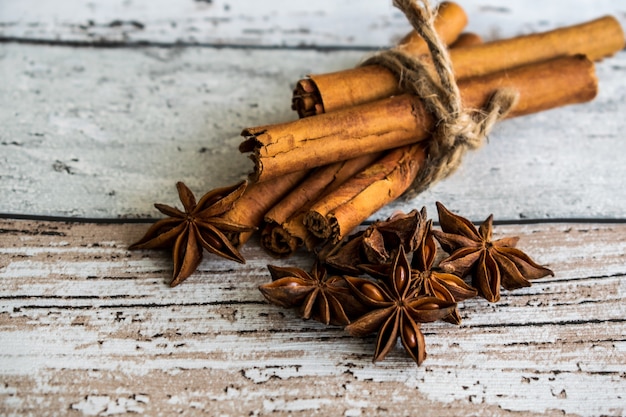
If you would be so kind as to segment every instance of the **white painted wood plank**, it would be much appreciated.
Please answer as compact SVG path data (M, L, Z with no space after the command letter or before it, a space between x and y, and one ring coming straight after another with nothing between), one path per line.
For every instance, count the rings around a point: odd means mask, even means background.
M468 30L477 32L484 36L486 40L500 39L525 34L549 30L563 26L572 25L604 15L612 15L620 21L623 27L626 23L626 3L620 0L604 0L584 1L552 0L548 1L536 0L458 0L459 4L464 7L469 17Z
M98 43L137 43L142 42L199 44L233 44L275 46L387 46L402 34L399 30L408 31L408 26L400 14L393 11L390 2L350 0L339 2L328 0L312 2L284 0L261 2L252 0L178 1L97 1L88 3L72 0L61 1L54 6L34 0L16 2L3 2L0 13L3 24L1 35L10 38Z
M243 249L249 263L244 266L207 257L196 274L174 290L165 286L170 269L168 256L157 252L128 252L125 248L145 231L146 224L107 225L4 220L0 224L2 243L0 247L0 365L0 411L10 415L63 414L72 409L85 415L105 415L123 411L149 415L193 414L260 415L275 411L280 415L309 415L314 412L326 415L396 415L408 409L425 410L424 415L558 415L562 413L589 415L621 415L625 412L626 312L626 224L551 224L496 227L496 235L521 235L519 246L555 271L556 277L536 281L532 287L503 295L502 302L492 305L480 300L467 300L462 307L463 325L459 328L444 323L425 326L429 357L419 369L397 348L381 363L371 364L373 338L353 339L338 329L298 320L293 313L267 305L256 287L269 279L265 264L269 261L254 242ZM271 263L308 267L312 260L306 255L291 260Z
M373 48L389 46L408 31L409 27L402 15L391 6L391 1L369 0L318 0L314 2L283 0L264 2L252 0L177 0L132 0L98 0L87 2L76 0L62 0L54 2L42 2L38 0L22 0L0 2L0 38L39 41L91 43L137 43L238 45L344 47L362 47ZM571 1L563 0L540 1L506 0L458 0L471 17L470 29L481 33L488 39L510 36L572 24L605 14L612 14L626 23L626 6L622 0Z
M291 93L290 84L314 67L319 55L314 52L297 53L297 59L293 59L292 51L246 51L227 49L82 49L3 45L2 83L0 89L3 110L0 115L2 125L7 127L2 133L0 163L1 186L12 198L3 199L2 212L88 216L142 216L154 214L150 206L154 198L165 200L175 194L174 181L183 180L198 192L239 180L252 166L237 150L243 126L297 118L289 109ZM333 65L350 64L340 56ZM361 54L352 53L352 61Z
M323 53L314 51L183 48L92 49L0 44L0 123L3 127L0 137L0 213L94 217L144 217L156 215L152 202L177 203L174 182L184 180L197 194L243 179L252 166L237 150L241 128L295 119L289 108L292 84L307 72L325 72L355 66L364 54L358 52ZM601 93L593 102L503 122L491 136L489 145L468 156L456 175L411 202L393 204L374 217L385 217L395 210L427 205L433 214L436 199L477 221L494 212L496 219L551 218L626 218L626 143L622 138L626 127L626 52L597 65Z

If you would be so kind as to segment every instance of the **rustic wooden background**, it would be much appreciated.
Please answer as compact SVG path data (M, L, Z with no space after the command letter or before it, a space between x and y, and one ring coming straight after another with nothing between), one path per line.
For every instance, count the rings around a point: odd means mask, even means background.
M311 257L304 253L280 263L267 257L254 239L242 250L248 264L240 266L207 256L196 273L177 289L167 288L171 265L166 253L127 251L127 246L142 235L149 220L158 217L152 202L176 203L175 181L184 180L197 194L244 178L251 166L237 149L243 127L295 119L289 108L292 85L305 74L354 67L368 52L391 45L409 29L402 16L386 1L129 0L0 1L0 365L0 415L315 415L626 415L626 52L597 64L601 93L593 103L565 108L501 123L484 148L468 156L458 173L414 200L394 203L372 218L425 205L433 215L435 200L478 222L494 212L497 235L521 235L520 247L557 272L555 277L536 282L531 288L505 294L498 305L472 299L462 305L463 326L434 323L425 327L429 357L419 369L398 348L383 362L372 364L373 338L352 339L341 330L298 320L295 314L266 305L256 286L268 280L267 263L310 267ZM488 40L559 27L612 13L626 26L625 1L459 0L470 16L470 28Z

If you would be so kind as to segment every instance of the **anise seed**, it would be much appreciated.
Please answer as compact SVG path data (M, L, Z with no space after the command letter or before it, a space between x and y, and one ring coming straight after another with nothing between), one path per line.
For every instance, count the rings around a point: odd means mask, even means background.
M202 236L205 241L214 248L219 250L220 249L224 246L222 242L221 242L213 236L211 235L206 234Z
M403 333L405 340L405 341L410 348L415 348L417 345L417 336L413 328L405 323L403 326Z
M404 289L407 282L407 278L409 274L407 272L404 268L399 266L395 269L394 274L394 278L396 287L398 291L402 291Z
M380 291L375 285L369 283L365 283L360 287L360 291L366 296L376 301L384 301L384 297L382 293Z

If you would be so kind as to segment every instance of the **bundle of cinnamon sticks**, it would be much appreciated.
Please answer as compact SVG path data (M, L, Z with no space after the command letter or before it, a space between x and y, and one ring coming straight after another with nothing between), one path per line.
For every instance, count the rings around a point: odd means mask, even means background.
M255 165L246 192L224 216L229 221L262 229L262 245L274 256L287 256L301 246L312 249L324 241L338 242L379 209L404 194L420 173L429 157L429 138L438 122L419 97L398 90L399 81L384 67L369 65L329 74L313 75L297 82L291 106L302 117L294 122L246 128L240 150L249 154ZM449 54L465 108L481 109L497 89L510 88L518 93L519 99L507 117L515 117L591 100L596 96L598 87L593 61L607 57L624 48L624 32L616 19L608 16L574 26L483 44L476 35L462 33L468 17L458 4L446 2L441 4L434 26L442 40L450 46ZM430 58L426 44L414 33L410 33L394 48L428 62ZM247 242L251 232L230 235L236 246Z

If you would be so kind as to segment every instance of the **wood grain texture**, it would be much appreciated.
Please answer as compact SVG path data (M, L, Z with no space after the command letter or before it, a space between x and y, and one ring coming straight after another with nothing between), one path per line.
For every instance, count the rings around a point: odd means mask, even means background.
M373 338L352 339L340 329L299 320L293 312L267 305L256 287L269 279L265 263L310 267L311 257L301 254L289 261L271 262L252 241L242 252L250 261L243 266L207 256L196 273L175 290L165 286L170 274L169 255L158 252L130 252L125 248L145 231L146 224L100 224L3 220L0 224L0 345L0 415L63 415L110 415L118 413L204 415L397 415L418 410L425 415L562 415L623 415L626 411L626 319L626 224L556 224L496 226L496 235L521 235L519 246L556 272L555 278L537 280L532 287L504 294L501 303L491 305L480 299L466 301L462 306L463 326L457 327L440 322L425 327L429 358L418 369L398 347L382 362L372 365Z
M158 215L151 203L177 204L175 181L184 180L196 194L243 179L252 164L237 152L241 128L295 119L289 108L293 83L307 73L333 71L358 65L368 51L394 44L409 26L388 1L214 0L61 0L53 2L0 0L0 216L66 216L68 222L0 219L0 416L239 415L422 415L427 416L486 415L626 415L626 173L624 132L626 128L626 51L597 65L601 91L595 102L501 123L483 149L467 156L459 172L412 201L398 201L372 217L378 218L426 204L432 216L437 199L461 214L481 222L489 213L517 224L496 226L496 235L521 235L520 247L557 272L554 278L539 280L531 288L505 294L498 305L470 299L462 305L463 326L436 323L425 327L429 357L419 369L397 347L383 363L371 364L374 338L352 339L340 329L299 320L294 313L269 306L256 288L269 279L266 263L310 267L312 256L302 253L287 261L271 260L253 239L243 250L247 265L229 264L207 254L197 273L175 289L168 288L172 265L166 252L129 252L126 248L146 231L147 224L88 222L85 218L144 218ZM488 40L555 28L612 13L626 27L626 4L621 0L461 0L470 17L469 28ZM529 219L540 219L543 223L521 224Z

